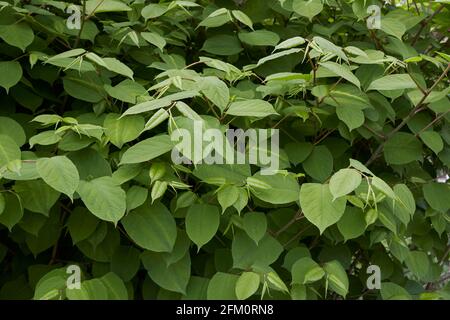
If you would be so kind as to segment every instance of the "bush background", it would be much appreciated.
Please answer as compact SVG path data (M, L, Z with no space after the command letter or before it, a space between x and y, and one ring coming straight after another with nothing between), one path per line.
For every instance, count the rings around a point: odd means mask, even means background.
M370 0L164 1L122 0L90 0L73 3L81 14L80 29L68 29L67 22L76 22L76 10L67 11L70 2L37 0L21 1L0 1L0 299L449 299L448 270L450 189L447 182L450 157L448 31L450 27L449 1L408 1L399 5ZM206 128L280 128L280 172L272 176L260 176L258 165L174 165L170 159L170 133L177 128L191 129L194 120L202 120ZM81 289L67 289L68 265L78 265L82 272ZM367 289L368 265L380 266L382 289ZM380 7L381 29L367 29L368 6Z

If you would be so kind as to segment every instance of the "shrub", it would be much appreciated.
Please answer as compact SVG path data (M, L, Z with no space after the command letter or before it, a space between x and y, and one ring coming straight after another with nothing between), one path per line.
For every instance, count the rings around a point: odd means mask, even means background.
M414 1L398 5L370 0L167 1L117 0L86 0L76 5L59 1L6 1L0 3L0 83L1 89L0 128L0 297L26 299L250 299L449 299L448 273L450 188L447 182L450 158L448 30L450 26L448 1ZM223 134L228 129L270 129L279 135L279 152L272 148L267 154L279 160L279 170L264 173L262 160L237 164L174 162L172 132L194 133L196 124ZM246 151L262 152L262 140ZM189 148L181 154L189 159Z

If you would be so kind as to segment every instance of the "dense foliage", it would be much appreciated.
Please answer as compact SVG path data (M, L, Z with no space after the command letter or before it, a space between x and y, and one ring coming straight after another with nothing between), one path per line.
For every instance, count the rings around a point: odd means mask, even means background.
M36 0L5 0L0 6L0 298L45 299L450 299L449 273L450 187L446 181L450 159L450 124L448 32L450 1L406 0L403 5L373 0L234 0L198 1L93 0L69 2ZM280 130L280 170L273 175L260 175L261 164L175 164L171 159L172 142L168 136L179 127L192 131L194 121L201 121L206 128L241 128L271 128ZM381 290L366 287L372 264L381 271ZM371 4L380 7L380 28L367 27ZM67 288L75 264L81 268L81 289ZM82 15L77 29L77 11Z

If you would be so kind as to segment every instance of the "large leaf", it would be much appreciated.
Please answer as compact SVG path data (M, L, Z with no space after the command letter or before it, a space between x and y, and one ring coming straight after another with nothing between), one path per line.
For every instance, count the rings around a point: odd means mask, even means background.
M388 75L378 79L374 80L369 86L367 90L389 90L410 89L417 88L417 86L409 74L391 74L393 75Z
M401 132L397 132L385 143L384 150L384 156L387 163L392 164L400 165L409 163L418 160L422 160L422 146L420 142L414 135L407 133Z
M19 82L22 77L22 68L20 64L16 61L4 61L0 62L0 86L4 88L8 92L10 88L14 86Z
M264 100L248 100L244 101L233 102L226 111L227 115L240 116L263 117L265 117L273 114L277 114L272 105Z
M106 117L103 124L105 131L105 135L110 139L111 143L120 148L126 143L136 139L144 128L144 121L143 117L137 115L129 116L121 118L119 114L110 113Z
M160 135L145 140L138 143L133 146L126 151L122 156L120 164L128 164L139 163L148 161L168 152L172 149L173 145L172 141L168 135Z
M126 205L126 194L114 181L111 177L101 177L90 181L81 180L78 187L77 192L80 195L81 199L91 213L95 215L102 220L114 222L116 224L122 218L125 213Z
M247 178L247 185L249 186L251 193L261 200L274 204L283 204L292 202L298 199L299 186L297 181L293 174L285 175L282 174L268 175L257 174L252 177Z
M170 252L175 244L176 236L176 226L173 217L164 205L158 202L151 205L147 202L145 204L132 211L125 217L121 221L127 233L134 242L145 249L157 252Z
M36 167L37 171L42 179L49 185L56 190L65 194L72 198L78 186L79 182L79 176L78 171L74 164L65 156L57 156L50 158L43 158L39 159L36 163Z
M335 63L336 62L326 61L328 62L324 62L320 63L321 66L327 69L336 75L343 78L357 86L359 89L360 87L360 83L359 79L355 76L347 66Z
M339 198L333 201L333 197L328 184L306 183L301 186L300 195L300 205L305 216L309 221L319 228L321 234L328 227L339 221L344 213L346 205L346 198Z

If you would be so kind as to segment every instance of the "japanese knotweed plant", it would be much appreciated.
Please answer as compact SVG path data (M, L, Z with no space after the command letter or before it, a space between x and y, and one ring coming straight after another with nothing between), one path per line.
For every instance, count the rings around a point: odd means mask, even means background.
M449 1L406 0L401 3L366 0L226 0L206 1L83 0L79 1L3 0L0 7L0 298L40 299L449 299L449 232L450 188L447 180L450 161L449 71L448 31L450 27ZM218 137L232 129L240 131L269 129L278 135L277 149L263 150L264 143L244 148L244 152L266 151L278 161L277 169L263 175L261 161L225 162L192 161L211 139L181 153L182 161L174 161L174 133L193 133L198 125Z

